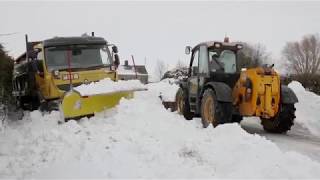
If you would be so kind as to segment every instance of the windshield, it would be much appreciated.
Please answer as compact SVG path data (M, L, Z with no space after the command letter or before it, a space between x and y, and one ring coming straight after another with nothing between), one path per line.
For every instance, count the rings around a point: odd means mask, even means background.
M110 66L112 62L109 50L107 46L101 45L76 45L72 46L66 46L52 47L46 48L45 52L46 56L46 63L49 71L56 70L68 69L68 50L70 54L71 68L85 68L101 66L101 67L106 66Z
M211 50L213 51L209 51L209 57L210 67L211 71L221 71L227 73L235 73L236 71L236 57L235 53L229 50L225 50L220 53L220 56L218 52Z

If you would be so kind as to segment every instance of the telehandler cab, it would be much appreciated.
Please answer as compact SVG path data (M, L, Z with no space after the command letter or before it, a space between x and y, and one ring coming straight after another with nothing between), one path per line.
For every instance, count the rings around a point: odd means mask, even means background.
M208 127L211 123L214 127L224 123L240 122L244 116L255 116L260 117L262 126L266 131L276 133L284 133L288 131L294 123L295 113L295 109L294 104L299 101L293 91L285 85L281 85L279 76L272 66L267 66L245 69L238 62L237 54L242 48L242 43L230 43L227 37L224 42L212 41L199 44L193 48L186 46L186 54L191 54L188 77L180 82L180 87L177 93L176 98L177 111L185 117L185 119L190 120L195 116L200 116L204 128Z

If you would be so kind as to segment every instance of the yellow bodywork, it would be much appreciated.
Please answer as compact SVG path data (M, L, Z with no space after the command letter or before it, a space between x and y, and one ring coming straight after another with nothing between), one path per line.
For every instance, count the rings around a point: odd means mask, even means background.
M240 109L238 110L242 116L256 116L264 118L271 118L275 116L278 112L279 108L280 94L280 78L278 74L271 68L264 68L260 67L241 71L240 77L233 90L233 104Z
M59 75L54 75L54 73L49 71L45 63L44 49L41 43L34 47L41 49L39 57L43 63L43 75L37 74L36 77L36 83L41 94L46 101L59 100L61 104L60 109L64 115L65 118L68 119L80 117L89 115L93 115L94 113L102 111L106 109L111 108L117 105L122 97L127 98L133 98L133 91L119 92L108 93L82 97L78 92L74 91L69 91L70 83L69 76L69 72L66 70L59 72ZM116 81L118 80L117 72L109 67L101 67L103 68L91 69L83 69L72 72L71 71L72 83L74 86L79 85L85 83L95 82L107 78Z
M67 92L62 100L61 107L65 119L67 119L84 116L91 115L109 108L116 106L123 97L128 99L133 97L133 92L131 91L118 92L110 93L100 94L89 96L82 96L76 91L70 91L68 92Z

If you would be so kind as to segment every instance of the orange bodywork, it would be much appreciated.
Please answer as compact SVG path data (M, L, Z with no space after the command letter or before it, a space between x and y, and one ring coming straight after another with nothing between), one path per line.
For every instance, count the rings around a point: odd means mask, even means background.
M233 104L237 107L239 111L242 116L256 116L264 118L271 118L277 115L279 110L280 94L280 76L271 68L265 68L260 67L241 71L240 77L233 90Z

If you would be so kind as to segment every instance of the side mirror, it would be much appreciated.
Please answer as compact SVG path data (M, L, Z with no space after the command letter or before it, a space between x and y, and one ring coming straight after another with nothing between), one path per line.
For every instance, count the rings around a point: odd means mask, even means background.
M28 57L32 59L36 59L38 55L38 53L42 50L38 49L33 49L31 50L30 50L26 53L28 53Z
M117 46L112 46L112 52L114 53L118 53L118 49Z
M192 49L190 46L186 46L185 50L185 54L189 55L191 53L191 49Z

